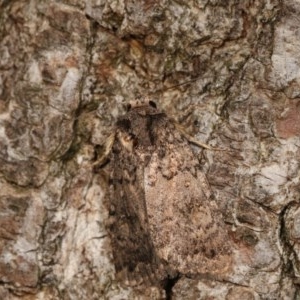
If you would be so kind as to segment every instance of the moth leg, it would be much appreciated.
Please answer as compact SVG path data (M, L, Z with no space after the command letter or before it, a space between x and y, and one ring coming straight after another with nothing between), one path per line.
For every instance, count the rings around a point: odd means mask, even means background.
M115 132L109 136L105 142L104 146L104 150L101 156L93 163L93 167L100 167L106 162L109 155L113 146L115 140L116 134Z
M202 143L197 140L190 135L184 130L183 126L182 126L176 122L173 122L176 128L189 142L198 146L209 150L218 151L229 151L226 149L212 147L204 143Z

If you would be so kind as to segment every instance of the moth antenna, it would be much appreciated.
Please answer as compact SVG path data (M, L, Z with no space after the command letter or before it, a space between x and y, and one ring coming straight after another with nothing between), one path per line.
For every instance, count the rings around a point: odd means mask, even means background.
M160 94L168 90L176 88L180 86L182 86L195 82L201 78L205 79L205 77L202 77L200 76L193 79L189 80L188 80L184 82L177 84L174 85L160 90L158 90L153 93L148 94L146 97L152 96L153 95Z
M183 126L174 121L173 122L173 123L178 131L191 143L196 145L202 148L209 149L207 150L220 151L229 151L226 149L212 147L211 146L204 143L199 142L198 140L194 138L186 132Z

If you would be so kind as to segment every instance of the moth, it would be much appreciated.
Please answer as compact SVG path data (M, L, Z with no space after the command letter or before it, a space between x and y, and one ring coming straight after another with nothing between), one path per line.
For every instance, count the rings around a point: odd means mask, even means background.
M110 176L110 184L108 202L109 216L108 229L111 239L111 243L116 271L119 277L126 280L130 284L162 284L171 278L177 278L181 276L208 275L221 277L229 271L232 263L230 246L221 213L212 197L211 190L205 176L200 169L200 165L184 133L165 113L158 110L154 102L146 100L131 104L126 114L117 120L115 130L108 142L106 155L109 159L108 167Z

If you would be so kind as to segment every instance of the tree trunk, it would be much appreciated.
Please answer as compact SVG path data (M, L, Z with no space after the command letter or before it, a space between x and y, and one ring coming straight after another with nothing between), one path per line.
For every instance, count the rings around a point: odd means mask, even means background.
M300 4L297 0L227 1L212 0L192 1L76 0L54 1L1 1L0 6L0 229L0 299L259 299L299 299L300 209L299 203L300 119L300 25L299 20ZM95 153L103 154L105 142L114 129L115 122L125 111L126 104L140 95L156 101L158 107L179 123L190 136L213 147L226 149L222 151L194 148L225 222L232 250L232 267L223 283L212 276L197 278L182 275L164 288L156 286L147 289L126 286L116 277L109 234L106 228L108 212L104 202L109 184L105 168L94 172Z

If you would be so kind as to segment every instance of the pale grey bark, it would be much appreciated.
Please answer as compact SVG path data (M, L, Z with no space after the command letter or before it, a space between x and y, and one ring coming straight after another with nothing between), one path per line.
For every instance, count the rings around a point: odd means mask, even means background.
M179 122L194 138L219 148L225 148L231 151L203 151L196 148L216 199L231 229L229 234L234 251L234 266L228 282L220 282L205 278L198 281L183 277L173 286L172 299L299 299L300 215L299 201L300 91L300 4L298 0L228 1L209 0L195 1L74 0L58 1L2 1L0 5L0 281L0 299L135 299L160 299L166 292L156 288L145 290L126 288L115 280L109 241L105 228L107 212L103 204L108 179L104 172L95 174L92 167L96 145L103 145L110 132L117 117L124 112L124 105L139 95L152 97L162 109Z

